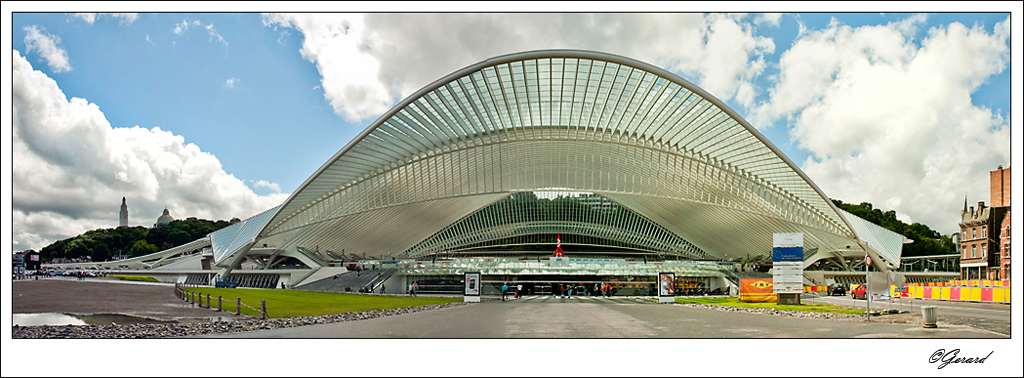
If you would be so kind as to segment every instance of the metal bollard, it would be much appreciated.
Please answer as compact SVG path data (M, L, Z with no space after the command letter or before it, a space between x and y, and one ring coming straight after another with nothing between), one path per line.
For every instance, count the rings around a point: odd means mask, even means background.
M267 317L266 308L265 299L261 299L261 319L266 319Z
M222 296L220 295L218 295L218 312L222 312L223 308L222 301Z
M235 315L240 315L241 301L240 297L236 297L236 310Z
M937 306L922 306L922 315L924 324L923 328L937 328Z

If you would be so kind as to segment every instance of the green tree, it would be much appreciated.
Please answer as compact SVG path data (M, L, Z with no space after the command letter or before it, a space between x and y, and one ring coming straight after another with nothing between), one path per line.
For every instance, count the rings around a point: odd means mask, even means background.
M167 236L167 242L175 246L182 245L194 240L189 234L189 233L183 230L178 229L176 230L172 230Z
M80 239L76 239L65 245L63 257L72 258L77 258L89 255L89 249L84 240Z
M153 245L149 243L143 239L135 242L132 246L130 251L132 256L140 256L148 254L157 252L157 246Z
M109 246L105 243L100 242L94 245L92 249L92 257L93 261L107 261L110 257L110 251Z
M883 212L879 209L875 209L871 203L863 202L857 205L843 203L841 200L832 199L833 203L838 207L870 222L902 235L914 241L912 244L904 244L902 256L920 256L950 254L956 253L955 247L948 236L944 236L924 224L916 223L908 225L898 220L896 212L892 210Z

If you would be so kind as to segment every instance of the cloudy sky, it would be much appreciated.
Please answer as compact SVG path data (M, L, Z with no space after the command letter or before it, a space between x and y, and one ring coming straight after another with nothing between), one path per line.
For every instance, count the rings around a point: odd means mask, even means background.
M131 225L151 226L166 206L175 218L243 219L281 203L310 175L370 123L404 97L448 73L493 56L535 49L587 49L623 55L666 68L725 101L792 159L832 198L896 210L903 221L924 223L944 233L954 232L962 202L988 201L988 171L1010 164L1010 31L1008 13L616 14L546 14L160 13L116 14L14 13L10 29L11 124L4 122L5 156L13 156L9 177L12 250L39 249L51 242L97 228L117 227L121 197L127 197Z

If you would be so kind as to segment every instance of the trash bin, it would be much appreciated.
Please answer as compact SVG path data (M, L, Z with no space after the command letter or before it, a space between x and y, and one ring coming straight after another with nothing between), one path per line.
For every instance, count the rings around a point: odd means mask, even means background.
M924 328L937 328L937 306L922 306L922 313L924 325Z

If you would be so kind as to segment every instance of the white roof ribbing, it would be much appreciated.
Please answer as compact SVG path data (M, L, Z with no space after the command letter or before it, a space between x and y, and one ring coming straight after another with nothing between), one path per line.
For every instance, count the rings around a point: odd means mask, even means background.
M556 187L584 190L617 197L628 196L640 208L665 209L660 218L670 217L673 210L694 208L665 204L672 201L701 205L702 221L722 224L699 225L708 230L744 227L734 222L738 214L767 220L759 223L759 232L811 231L820 248L830 249L857 238L844 217L803 172L748 123L726 105L698 87L658 67L624 57L587 51L552 50L513 54L490 59L465 68L432 83L399 103L331 158L282 204L259 233L262 238L298 231L291 241L316 241L321 248L354 251L374 249L372 242L352 243L324 240L325 222L412 203L464 197L469 198ZM451 211L466 215L483 204L445 201ZM376 225L400 232L408 220L399 218ZM686 219L669 219L675 229L687 229ZM750 240L751 250L771 250L760 247L764 240ZM694 232L689 238L722 237ZM448 224L425 225L438 231ZM715 244L689 239L700 246Z

